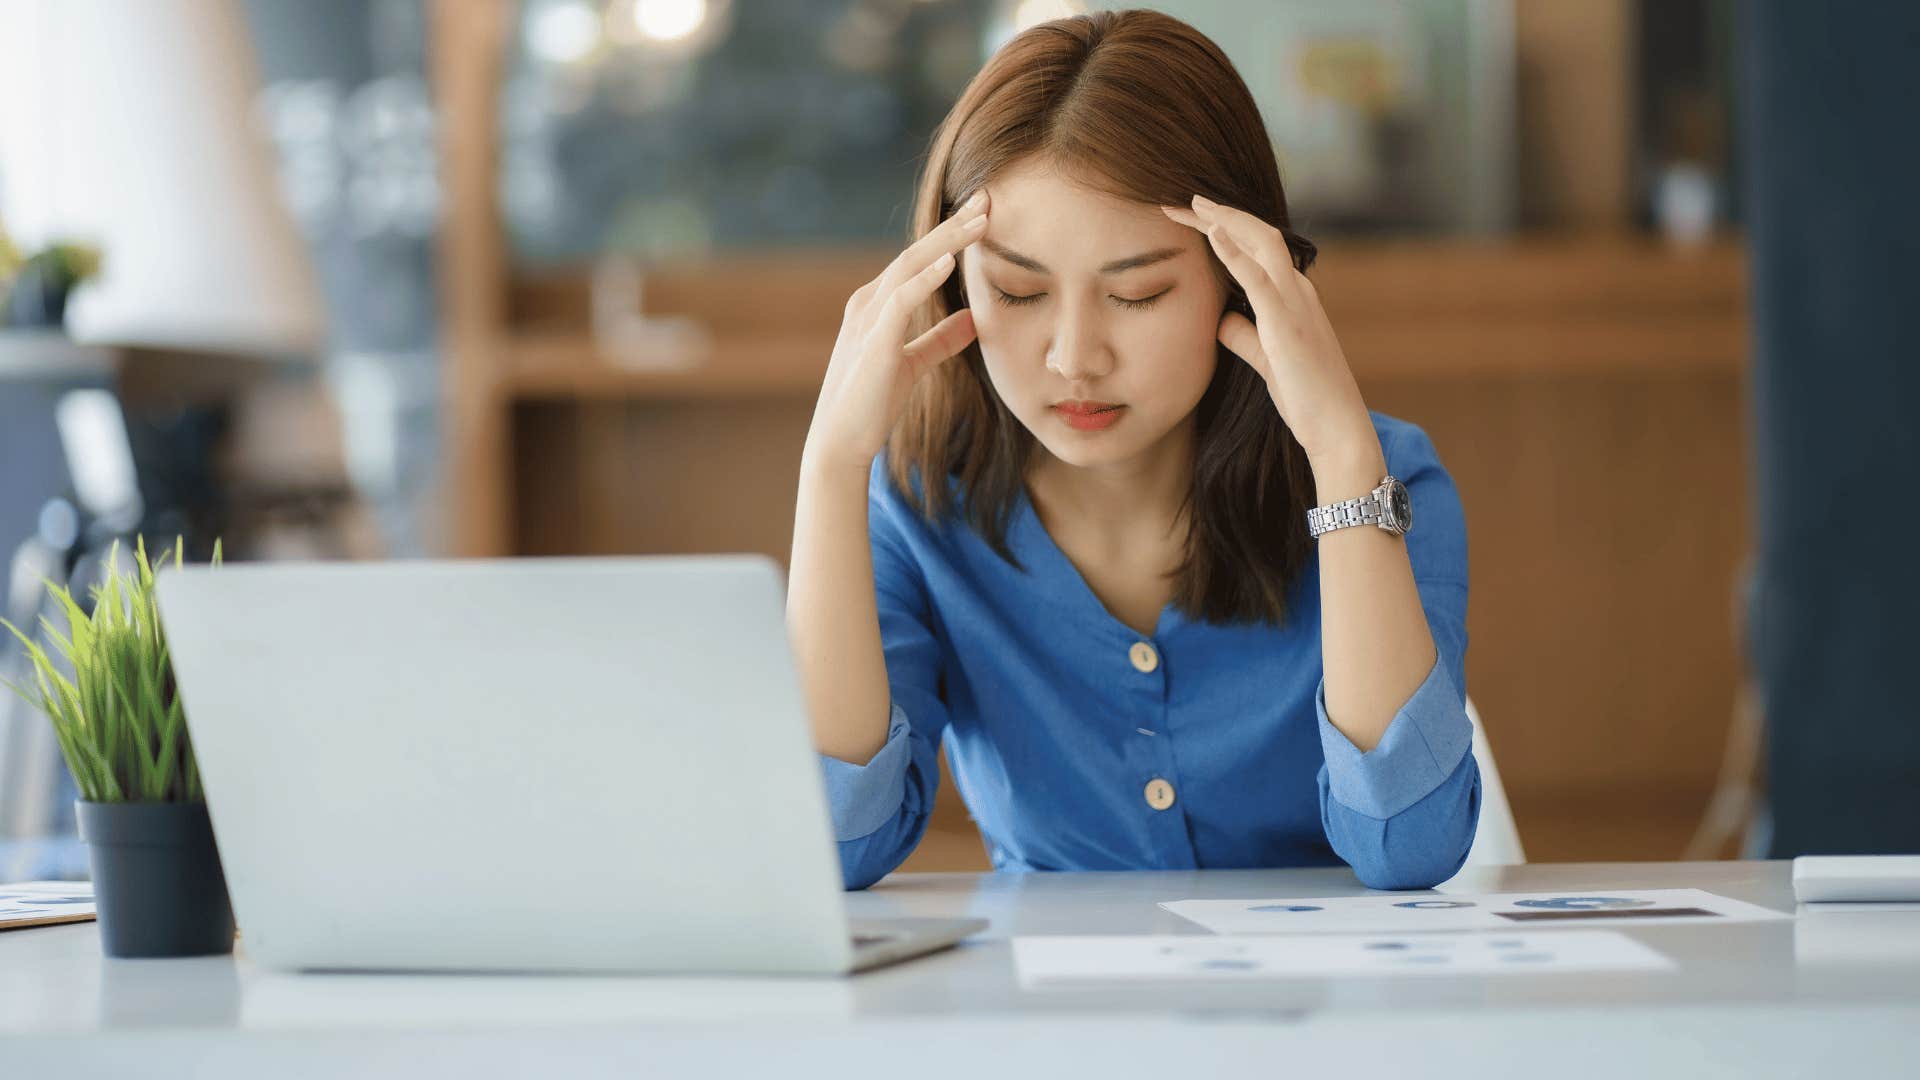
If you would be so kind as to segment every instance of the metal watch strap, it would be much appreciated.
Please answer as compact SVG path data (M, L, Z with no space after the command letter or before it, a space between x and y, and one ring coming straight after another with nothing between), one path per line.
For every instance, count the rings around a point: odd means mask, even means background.
M1381 502L1376 492L1370 492L1365 495L1326 506L1310 508L1307 512L1310 537L1316 538L1325 533L1342 528L1360 525L1377 525L1382 519Z

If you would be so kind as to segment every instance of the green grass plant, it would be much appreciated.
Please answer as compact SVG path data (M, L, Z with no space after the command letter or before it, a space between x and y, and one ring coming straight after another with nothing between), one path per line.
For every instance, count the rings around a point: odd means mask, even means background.
M154 595L156 572L184 559L181 540L155 564L149 560L143 537L136 544L135 566L122 574L118 542L109 553L103 581L90 589L91 613L75 600L68 588L47 581L48 593L68 624L65 633L43 615L39 626L51 649L2 618L0 624L24 644L30 672L23 685L0 680L51 721L65 761L85 802L203 802L204 795ZM222 554L216 541L212 562L218 566Z

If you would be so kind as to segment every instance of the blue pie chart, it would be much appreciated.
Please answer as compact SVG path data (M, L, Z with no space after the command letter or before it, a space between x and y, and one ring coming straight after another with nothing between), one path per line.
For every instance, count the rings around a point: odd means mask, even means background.
M1569 896L1515 901L1515 907L1561 910L1595 910L1629 908L1648 906L1654 901L1626 898Z

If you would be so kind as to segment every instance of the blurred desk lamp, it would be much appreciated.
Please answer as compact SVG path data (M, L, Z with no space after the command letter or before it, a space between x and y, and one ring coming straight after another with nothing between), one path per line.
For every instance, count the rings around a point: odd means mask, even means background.
M104 252L101 276L76 291L68 313L67 330L77 341L185 352L278 356L311 354L323 343L324 311L303 240L278 194L273 157L253 111L262 84L239 0L167 0L161 3L127 3L122 0L31 0L11 14L41 46L9 49L29 87L8 79L41 107L15 110L12 120L34 127L20 143L7 180L39 214L17 219L21 225L96 242Z

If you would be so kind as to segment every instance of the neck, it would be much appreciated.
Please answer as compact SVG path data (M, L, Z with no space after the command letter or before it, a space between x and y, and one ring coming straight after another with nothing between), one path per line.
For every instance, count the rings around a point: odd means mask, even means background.
M1093 534L1114 538L1118 541L1170 539L1180 524L1176 516L1190 489L1195 448L1194 418L1190 415L1156 443L1129 459L1096 466L1075 466L1062 461L1037 443L1026 481L1030 498L1046 520L1075 522Z

